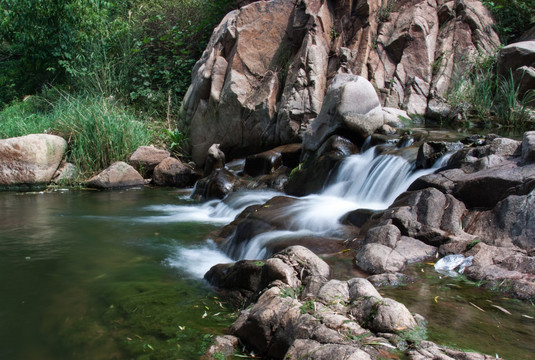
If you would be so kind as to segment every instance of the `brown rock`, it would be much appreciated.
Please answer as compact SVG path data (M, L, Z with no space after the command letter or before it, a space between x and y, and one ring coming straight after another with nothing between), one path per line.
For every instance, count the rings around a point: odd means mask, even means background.
M253 177L261 175L269 174L273 172L282 166L282 154L274 150L270 150L265 152L249 156L246 159L244 171L249 175Z
M151 178L155 167L162 161L170 156L170 153L167 151L162 149L158 149L152 146L140 146L131 156L129 160L129 164L131 165L146 178Z
M88 180L87 186L91 188L106 189L137 186L143 186L145 182L142 176L131 166L123 162L116 162L100 173Z
M159 163L154 170L153 183L159 186L172 186L184 188L193 186L200 177L196 171L190 166L181 162L180 160L169 157Z
M214 32L207 49L193 71L192 84L184 100L181 111L189 126L194 160L202 167L207 148L214 143L220 143L223 150L231 156L252 154L273 146L299 140L310 125L324 110L327 87L335 76L341 74L355 74L369 80L380 96L380 104L390 107L403 107L410 113L425 114L428 107L428 99L439 99L446 96L453 79L466 70L472 58L481 52L490 54L499 46L499 38L492 28L494 22L487 9L478 0L465 0L461 3L451 1L441 2L422 0L394 2L387 7L385 1L367 0L356 3L343 2L333 5L317 0L306 0L296 4L281 0L246 2L244 6L228 15ZM373 127L363 127L361 123L353 131L368 133ZM354 100L351 105L363 103Z

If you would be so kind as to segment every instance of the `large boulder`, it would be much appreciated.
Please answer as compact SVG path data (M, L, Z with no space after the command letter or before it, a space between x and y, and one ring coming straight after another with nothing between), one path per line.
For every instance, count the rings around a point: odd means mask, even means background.
M514 43L504 47L500 50L498 58L498 73L508 79L512 76L515 84L518 88L518 94L520 98L527 94L527 92L535 88L535 40Z
M62 138L58 136L45 134L33 134L20 137L4 139L0 139L0 187L7 187L25 185L41 185L49 183L54 175L60 164L67 148L67 142Z
M181 111L182 127L190 129L189 137L191 141L193 158L198 165L203 165L208 147L219 142L222 149L230 158L260 152L277 145L301 139L308 126L323 112L326 91L335 76L342 73L358 75L371 82L383 106L407 109L410 114L425 114L429 102L444 98L448 93L452 80L463 73L472 59L480 53L492 54L500 44L489 12L479 0L447 1L386 1L374 0L331 3L319 0L307 0L296 2L281 0L243 2L243 6L227 15L215 30L203 55L192 70L192 83L184 99ZM352 84L342 93L360 96L361 89ZM350 105L367 107L368 101L357 97ZM372 128L358 124L358 131L366 133Z
M358 139L361 143L384 124L384 115L376 92L372 84L364 78L356 75L340 74L335 77L327 91L320 114L312 123L303 140L303 147L305 151L316 151L329 136L339 133L352 135L351 137Z
M87 186L91 188L104 189L122 188L125 187L142 186L146 183L143 178L132 166L124 162L115 162L100 173L88 180Z
M498 58L498 73L504 76L508 75L509 71L514 71L522 66L535 67L535 40L531 41L526 41L514 43L504 47L500 51Z

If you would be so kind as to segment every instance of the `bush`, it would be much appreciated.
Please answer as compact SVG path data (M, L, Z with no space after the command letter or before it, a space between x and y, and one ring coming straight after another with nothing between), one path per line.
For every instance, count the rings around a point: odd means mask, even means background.
M75 92L107 97L112 95L128 104L133 104L145 113L162 115L169 113L168 104L178 104L189 86L192 67L204 50L213 29L234 4L233 0L133 0L128 2L116 0L34 0L30 1L0 0L0 91L0 107L15 98L38 93L44 84L65 85Z
M491 11L497 23L496 25L496 29L500 35L502 41L506 44L514 42L525 32L535 25L535 0L482 0L483 4Z

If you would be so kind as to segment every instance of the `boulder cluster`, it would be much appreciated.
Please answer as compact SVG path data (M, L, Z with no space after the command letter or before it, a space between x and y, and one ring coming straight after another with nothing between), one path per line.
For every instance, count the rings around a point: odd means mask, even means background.
M240 298L251 305L241 312L229 331L229 335L217 337L202 359L214 359L216 355L231 356L240 342L255 354L270 359L307 359L311 360L332 359L365 360L391 358L393 350L413 360L435 359L450 360L489 360L495 357L449 349L424 340L416 334L425 330L425 319L416 314L411 314L404 305L392 299L383 297L367 279L355 278L347 281L329 280L330 268L326 263L308 249L300 246L291 246L264 261L240 261L231 265L221 265L209 271L205 277L229 295Z

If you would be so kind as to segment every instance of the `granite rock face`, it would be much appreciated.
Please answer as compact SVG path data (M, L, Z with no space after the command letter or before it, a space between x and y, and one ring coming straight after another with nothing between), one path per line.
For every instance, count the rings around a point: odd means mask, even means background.
M324 0L304 0L295 2L286 0L243 1L240 8L228 14L214 31L206 50L193 69L191 85L184 99L181 111L181 127L188 128L193 160L202 168L207 150L213 143L218 143L229 159L238 156L257 153L279 145L299 141L324 110L327 90L338 74L358 75L369 81L376 91L381 106L406 109L409 114L425 114L431 106L431 113L442 113L441 103L450 86L452 78L463 72L469 60L480 52L491 54L499 46L499 38L492 28L493 20L484 6L478 0L416 0L391 2L384 0L337 1L334 5ZM354 105L365 101L350 86L346 93L354 97ZM364 132L370 129L366 124Z

